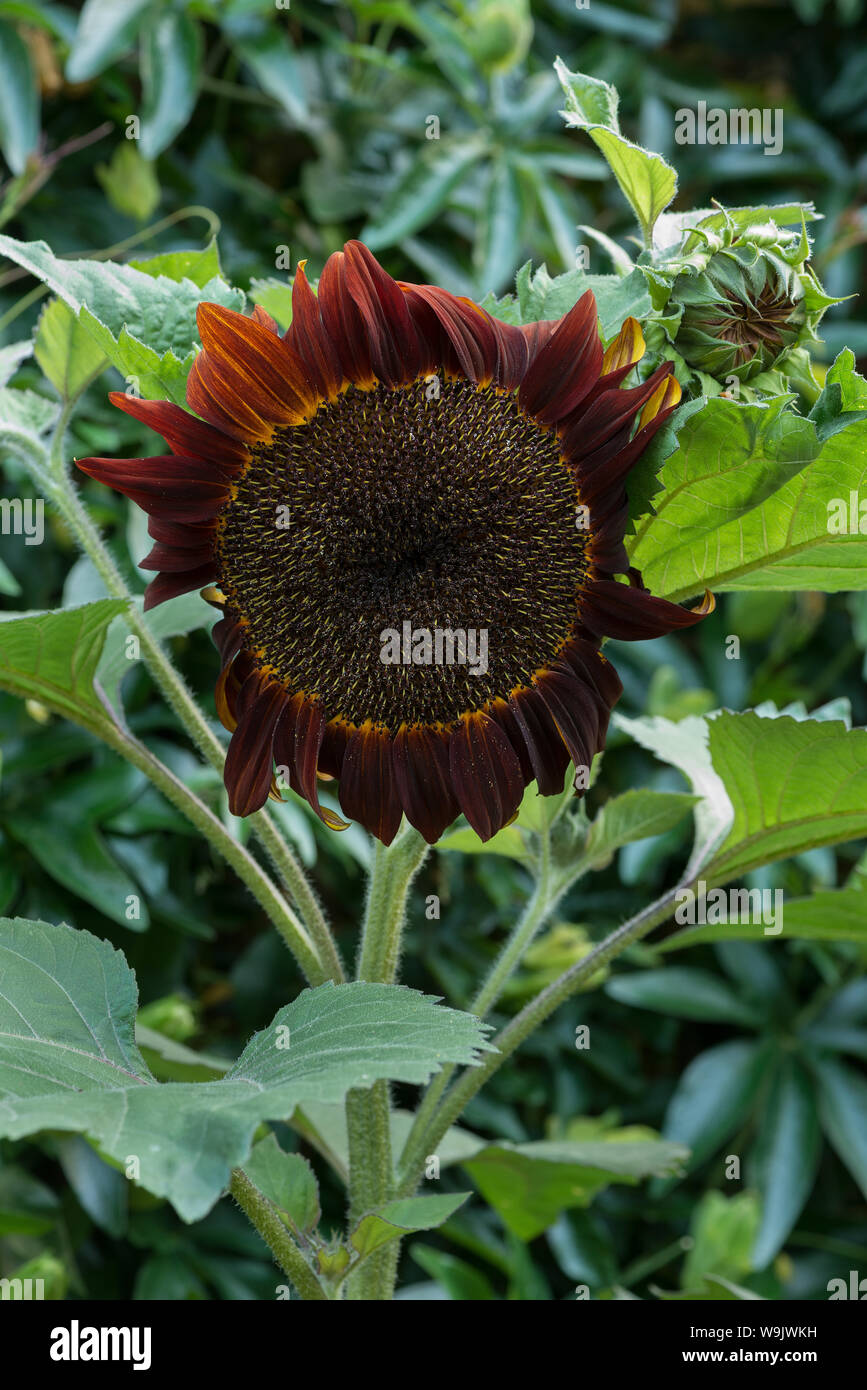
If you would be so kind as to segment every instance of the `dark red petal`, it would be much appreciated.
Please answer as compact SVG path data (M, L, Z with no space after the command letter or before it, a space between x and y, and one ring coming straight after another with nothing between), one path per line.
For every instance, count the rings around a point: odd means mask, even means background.
M215 462L228 471L241 467L248 458L247 451L239 441L210 426L171 402L146 400L119 392L110 392L109 399L116 407L142 422L164 438L174 453L187 456L195 456Z
M281 336L279 326L276 321L262 306L257 304L254 307L251 315L252 319L273 334L277 336Z
M148 585L145 592L143 608L146 612L173 597L202 588L213 580L215 575L215 565L213 561L195 569L177 574L161 573Z
M365 388L375 385L375 376L371 363L370 346L361 314L348 289L346 281L346 258L343 252L335 252L328 258L319 282L318 296L319 310L330 340L339 359L343 378Z
M285 339L306 366L311 379L315 384L319 395L335 400L343 383L343 376L338 355L321 319L318 301L306 279L305 264L302 260L298 266L293 282L292 295L293 320Z
M594 755L602 746L600 738L600 713L597 698L565 663L556 662L538 678L536 687L557 727L576 768L590 767Z
M622 683L615 668L591 642L581 638L575 638L561 650L559 659L571 670L586 687L595 701L599 724L596 752L600 751L604 743L611 711L619 700L623 690Z
M386 846L392 842L401 822L402 808L396 785L392 759L390 734L367 723L352 734L347 743L340 775L339 790L340 805L347 816L357 821Z
M450 374L459 374L480 385L487 384L493 379L499 359L498 339L491 318L470 300L456 297L437 287L424 285L402 285L409 309L421 338L427 345L435 367L440 365Z
M295 424L308 417L315 402L315 396L309 386L303 364L285 341L271 333L251 318L217 304L199 304L197 311L197 324L206 355L232 385L242 401L251 406L263 420L280 425Z
M563 790L565 772L569 762L569 754L544 700L535 688L528 687L512 695L510 704L525 743L532 768L532 777L536 780L540 794L553 795Z
M214 465L200 459L171 455L158 458L125 460L93 458L77 461L77 467L83 472L130 498L145 511L178 521L208 521L214 517L229 497L229 481L219 481L220 470Z
M562 419L574 410L598 381L603 358L603 348L598 334L596 300L589 289L563 319L555 331L533 359L519 393L519 402L522 408L543 424L553 424Z
M420 373L422 360L418 337L403 293L395 281L386 273L366 246L356 240L346 243L346 286L358 308L368 336L371 364L378 379L390 387L395 388L415 380Z
M689 610L639 589L612 580L594 579L583 588L579 602L582 622L597 636L607 636L622 640L646 640L697 624L714 609L710 595L697 610Z
M505 733L518 757L525 786L534 779L535 773L521 727L510 704L499 697L485 706L485 711Z
M525 338L528 348L528 364L532 364L538 354L546 344L562 320L556 319L539 321L521 326L519 330Z
M255 671L244 684L238 702L238 722L229 744L224 770L224 780L229 798L229 809L235 816L246 816L260 809L268 798L272 777L274 733L286 704L285 690L280 684L262 677L261 673Z
M434 844L459 813L459 806L452 787L447 736L434 729L423 727L410 728L404 725L395 736L392 747L392 755L396 786L406 818L422 835L428 843Z
M599 449L626 426L630 425L641 408L649 401L664 378L670 375L672 364L666 361L644 382L637 387L607 391L599 396L573 419L565 421L561 427L560 433L565 455L573 458L580 472L581 460Z
M212 544L205 543L196 547L182 548L157 542L146 557L139 562L139 567L146 570L160 571L168 573L186 571L199 567L206 567L210 565L212 569L216 569Z
M524 786L520 762L505 733L484 713L478 712L463 717L457 730L452 734L450 742L450 766L452 783L461 809L472 827L483 841L488 840L514 816L522 798Z
M506 390L513 390L519 387L525 376L530 358L528 339L520 328L492 318L491 322L497 343L498 358L494 376L494 384Z
M346 825L337 815L320 805L317 778L318 763L326 728L326 718L321 702L308 699L303 693L293 696L279 730L276 742L276 760L279 765L288 767L292 789L306 799L319 818L331 829L345 829Z
M202 350L193 362L187 382L186 398L189 406L211 424L240 440L249 443L261 442L272 438L274 426L248 404L244 387L237 374L229 369L214 356Z

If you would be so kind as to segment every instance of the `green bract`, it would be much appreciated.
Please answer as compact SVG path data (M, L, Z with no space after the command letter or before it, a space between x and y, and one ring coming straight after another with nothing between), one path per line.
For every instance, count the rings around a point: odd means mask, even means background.
M804 221L800 232L787 231L772 221L746 222L741 216L723 211L709 214L690 228L673 254L670 247L657 248L642 268L648 277L656 313L650 327L650 340L661 355L673 355L682 385L713 396L728 388L737 392L744 383L761 392L786 390L788 378L810 396L818 389L810 373L808 348L818 341L816 330L825 308L838 301L825 294L808 263L811 249Z

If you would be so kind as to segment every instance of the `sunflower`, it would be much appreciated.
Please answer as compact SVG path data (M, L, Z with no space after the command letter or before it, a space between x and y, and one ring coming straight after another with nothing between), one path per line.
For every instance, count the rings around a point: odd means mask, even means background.
M112 402L163 436L172 453L152 459L82 459L78 468L129 497L147 512L154 546L142 565L159 573L146 590L145 608L198 588L222 611L212 633L221 658L215 704L231 736L224 772L232 812L247 816L287 782L334 829L344 824L319 801L317 776L337 778L341 810L388 845L404 816L432 844L461 811L484 841L512 819L531 780L543 795L561 792L569 761L584 769L603 746L610 713L623 687L600 649L602 638L645 639L695 624L712 603L691 612L647 593L625 554L626 476L681 396L667 362L637 387L621 384L644 350L640 326L630 318L604 353L591 291L560 320L514 327L437 287L394 282L361 242L329 257L315 295L300 264L292 290L293 322L287 334L258 306L250 317L207 303L197 311L202 347L189 374L187 411L174 404L113 393Z

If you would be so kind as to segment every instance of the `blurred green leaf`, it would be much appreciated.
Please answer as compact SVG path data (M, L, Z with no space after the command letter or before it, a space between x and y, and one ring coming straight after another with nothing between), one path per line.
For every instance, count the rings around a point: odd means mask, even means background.
M195 106L202 51L201 33L198 25L186 10L169 9L156 12L143 29L140 61L143 97L140 138L141 155L147 160L152 160L170 145L187 123Z
M13 174L18 175L24 173L28 158L37 148L40 132L40 96L28 47L12 24L0 18L0 151Z
M361 233L361 238L373 252L397 243L427 225L444 207L452 191L482 156L488 145L484 134L468 134L433 140L414 157L410 165L384 200L381 208L375 216L367 222Z
M733 1023L749 1029L761 1025L762 1015L744 1002L731 986L712 973L698 969L670 967L660 970L617 975L604 986L606 993L624 1004L678 1017L706 1021Z
M721 1044L702 1053L691 1062L682 1075L667 1109L663 1130L665 1139L685 1145L691 1152L689 1167L694 1168L706 1160L745 1121L764 1075L769 1058L767 1048L755 1043L738 1040Z
M752 1160L761 1202L761 1219L752 1254L752 1265L761 1270L773 1260L785 1244L807 1201L815 1179L821 1150L821 1132L813 1085L798 1060L788 1057L774 1076L762 1114L760 1128Z
M563 1210L588 1204L597 1193L612 1183L634 1184L649 1176L670 1173L681 1165L689 1155L677 1144L651 1140L620 1140L617 1131L611 1131L611 1137L600 1141L543 1141L517 1145L504 1142L491 1145L463 1164L484 1197L498 1212L509 1229L522 1240L530 1240L549 1227Z
M144 16L152 6L153 0L84 0L66 67L66 78L71 83L83 83L94 77L131 48Z
M867 1196L867 1079L836 1059L814 1058L811 1063L818 1081L819 1106L822 1125L831 1144L863 1193Z

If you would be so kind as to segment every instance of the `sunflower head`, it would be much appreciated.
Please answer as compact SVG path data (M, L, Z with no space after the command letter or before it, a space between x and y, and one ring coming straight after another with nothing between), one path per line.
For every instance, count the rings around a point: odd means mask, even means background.
M394 282L360 242L329 258L315 296L300 265L293 287L293 323L285 336L260 308L248 317L212 304L198 311L202 348L189 375L188 408L116 395L113 402L163 435L170 451L154 459L82 459L80 469L125 494L148 512L154 547L142 564L155 571L145 607L202 587L222 614L212 633L221 658L215 698L222 723L232 732L224 774L233 813L246 816L289 785L332 827L346 823L319 801L319 774L336 778L341 811L389 844L404 816L432 843L461 811L484 840L514 817L525 787L534 779L541 794L561 792L569 761L586 768L602 746L621 682L599 648L604 637L647 638L695 623L709 607L688 611L647 594L634 570L625 575L626 478L681 394L666 362L638 386L624 383L644 348L639 325L629 319L606 352L599 337L595 302L589 291L562 320L515 328L437 287Z

